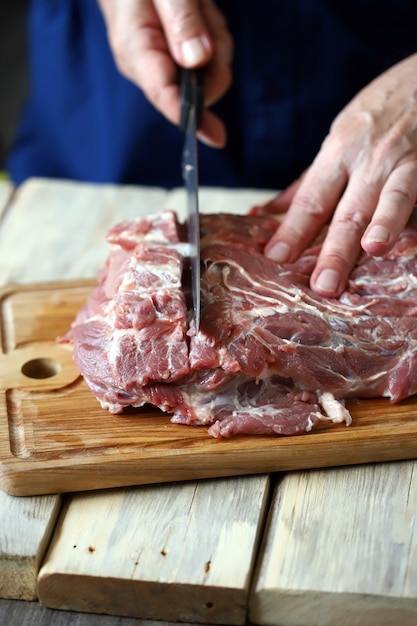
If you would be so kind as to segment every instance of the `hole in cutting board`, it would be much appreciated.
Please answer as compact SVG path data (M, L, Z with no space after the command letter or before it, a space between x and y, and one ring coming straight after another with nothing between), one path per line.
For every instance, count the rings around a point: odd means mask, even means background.
M33 379L44 379L52 377L58 374L61 370L61 364L56 360L49 358L37 358L26 362L21 368L21 372L26 376Z

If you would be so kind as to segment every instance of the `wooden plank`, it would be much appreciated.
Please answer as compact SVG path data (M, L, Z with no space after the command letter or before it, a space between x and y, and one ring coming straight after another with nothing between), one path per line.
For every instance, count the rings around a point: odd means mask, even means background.
M415 508L414 462L288 474L281 485L289 485L279 496L286 501L284 505L275 504L264 555L279 541L277 532L286 538L272 558L264 556L260 563L251 603L252 622L279 624L332 624L355 623L384 625L416 623L415 607L416 589L415 578L416 544L414 514ZM58 182L51 183L44 181L30 181L19 192L0 229L0 281L10 283L94 276L106 253L106 245L100 246L105 230L121 216L117 190ZM19 526L23 517L33 515L34 507L25 512L23 505L13 512L12 504L26 501L5 496L0 503L9 527L0 543L0 553L13 564L17 559L9 549L12 522ZM210 509L204 520L201 514L186 542L196 545L201 541L202 529L211 528L212 521L233 493L230 485L210 500ZM73 517L77 522L68 536L80 529L89 518L81 505L85 495L75 495L70 504L81 512ZM105 499L105 509L111 511L134 489L99 494ZM178 506L173 503L165 530L173 524L171 520L182 513L179 485L172 485L178 496ZM264 586L263 575L267 562L278 575ZM106 537L118 536L118 527L106 521L103 526ZM119 542L124 549L119 556L124 563L130 563L131 552L127 543ZM273 603L278 588L283 606L288 608L288 618ZM306 592L296 575L310 571L310 579L302 584L312 588ZM242 503L248 495L245 491L248 479L238 479ZM138 213L134 189L132 191L131 217ZM193 606L193 592L199 592L198 586L190 586L187 600ZM161 502L156 497L151 505L156 519ZM214 210L231 210L221 200L221 209L213 201L209 206ZM135 528L141 528L139 514L130 521ZM280 525L274 520L280 510L282 514ZM127 595L129 583L126 579L123 583ZM161 201L165 202L170 198L162 193ZM297 554L296 539L302 543ZM356 575L363 584L352 582ZM39 544L33 548L32 555L36 554ZM156 494L158 488L152 487L150 491ZM52 223L55 234L49 233ZM326 547L330 536L331 549ZM284 521L293 532L289 534ZM77 229L83 231L78 237Z
M37 597L36 590L36 580L41 561L53 530L60 505L60 498L55 496L41 497L35 497L19 500L0 492L0 598L8 598L28 600L33 600ZM13 185L8 182L0 182L0 218L4 212L13 194ZM0 252L1 266L6 262L4 257ZM0 222L1 227L0 234L5 229L4 223Z
M199 501L201 509L201 503L210 503L211 511L210 516L203 509L204 515L197 511L194 523L189 522L186 526L187 530L186 542L196 550L201 543L202 527L207 533L207 518L212 519L214 510L219 517L224 516L224 520L234 520L229 507L224 504L230 501L234 502L235 494L239 492L243 494L240 501L241 519L240 524L232 523L229 540L232 546L240 542L242 533L241 528L250 528L250 521L256 518L256 533L262 519L261 510L252 504L254 499L252 485L257 483L256 497L264 502L268 490L266 478L258 477L254 479L247 479L213 482L218 487L210 487L210 483L198 483L198 492L199 496L195 501L194 508ZM216 613L221 614L225 609L221 604L213 606L204 604L200 606L194 602L194 598L199 596L204 597L207 592L206 587L214 577L216 570L213 565L212 574L206 573L207 584L194 584L191 574L188 583L177 587L183 591L179 597L187 606L194 607L194 611L204 613L204 619L216 621ZM234 593L238 594L240 598L239 604L233 609L233 604L227 606L228 619L224 618L224 623L228 623L230 619L241 621L246 609L246 600L249 577L247 570L250 559L254 554L256 539L252 536L252 546L250 551L245 550L246 565L245 583L241 583L241 579L237 578L236 592L225 588L223 595ZM117 510L117 501L126 498L130 491L120 491L100 495L104 513L98 515L103 521L100 532L111 538L118 531L118 522L110 515L104 512ZM84 496L78 495L71 500L71 511L75 511L75 517L63 518L70 533L76 532L78 537L80 523L84 533L89 517L85 514L83 506ZM110 594L115 598L119 593L131 599L125 603L125 610L132 614L138 610L129 590L131 583L128 579L119 579L110 578L111 587L116 586L117 594ZM184 512L181 494L183 488L175 484L172 488L172 496L170 500L169 515L169 520L183 519ZM147 515L150 519L158 518L160 508L164 506L163 499L158 497L159 488L147 489L149 511ZM147 534L153 527L151 523L141 523L140 513L141 507L136 504L130 516L129 528L144 528ZM131 549L129 543L123 543L122 550L117 553L117 558L123 563L130 563ZM151 589L154 584L154 589L165 588L156 569L146 583ZM220 601L222 597L222 582L220 578L220 582L213 581L218 587L213 587L216 600ZM193 563L196 557L194 552L188 559L188 569L194 572ZM53 601L53 596L46 594L43 601L48 604ZM103 610L104 602L103 598L99 598L98 610ZM156 610L161 609L161 604L159 594L156 601L157 605ZM153 610L151 601L153 602L151 595L149 599L150 604L148 608ZM106 579L98 578L98 583L105 583ZM204 554L205 566L207 566L208 556ZM90 610L79 605L77 610ZM222 210L227 210L227 206L222 206ZM82 576L77 578L77 581L82 581ZM173 619L177 619L177 615L173 614ZM92 580L96 578L93 571ZM58 597L54 602L60 602ZM176 602L174 597L171 604ZM261 487L259 480L263 480ZM190 486L184 487L188 491ZM155 562L158 569L159 562ZM41 582L38 588L42 589ZM109 611L115 609L108 607ZM168 526L173 526L172 521ZM94 519L98 519L96 513ZM152 582L152 576L156 579ZM102 559L106 560L105 554ZM111 224L107 223L106 228ZM163 606L167 605L164 601ZM115 219L110 222L114 223ZM88 224L85 228L89 228Z
M417 477L415 461L367 466L359 466L322 471L296 472L288 474L276 485L267 532L260 554L250 602L250 621L255 624L287 626L345 624L360 624L366 626L416 625L417 621Z
M0 284L26 283L64 279L95 277L107 254L107 247L104 241L104 235L109 226L123 219L131 218L142 212L158 211L169 198L163 189L119 188L105 185L100 186L60 181L30 180L20 188L0 229ZM199 517L187 536L187 540L191 545L198 546L201 539L201 529L210 526L213 516L222 511L225 502L232 498L236 487L236 480L221 482L222 488L213 493L204 483L199 484L201 499L211 503L209 519ZM3 495L4 513L9 529L15 519L26 515L23 498L17 499ZM241 501L248 520L252 519L251 482L241 478L237 483L243 495ZM104 507L110 512L129 491L102 493ZM81 507L77 522L77 528L84 528L84 514L82 506L82 496L73 496L70 509L77 511ZM9 550L8 530L0 545L0 550L6 560L9 556L9 567L14 566L16 558ZM109 537L119 530L112 525L112 519L104 519L102 530ZM174 502L169 514L174 518L183 513L179 498L177 507ZM118 555L123 562L129 562L130 548L124 543L125 552ZM156 516L161 503L160 499L149 497ZM188 600L193 606L193 594L200 589L190 586ZM38 545L31 543L32 555L37 554ZM9 503L12 499L16 506L13 515L8 513L13 510ZM134 517L131 521L134 528L139 525ZM265 484L261 496L265 497L267 490ZM221 211L229 208L221 202ZM241 533L239 525L235 530L239 537ZM9 584L8 597L13 592ZM28 535L32 533L30 529L24 531ZM175 493L179 494L179 486Z
M137 488L114 492L111 496L98 493L79 495L69 499L63 510L55 535L39 575L38 590L41 603L47 607L151 619L221 624L244 624L246 620L247 597L250 578L267 499L269 480L266 475L244 479L231 479Z
M134 186L100 185L55 180L31 179L20 187L13 198L12 209L7 216L0 232L0 284L38 282L58 279L95 278L109 251L104 237L109 227L120 221L166 208L178 210L180 218L185 218L185 197L182 189L168 193L165 189ZM206 188L201 190L200 203L204 212L229 211L244 212L257 202L268 199L272 192L241 191L236 195L230 190Z
M45 551L48 545L60 507L60 498L55 496L17 499L0 492L0 598L32 600L36 599L36 582L39 569Z
M11 204L0 225L0 284L51 280L87 274L94 277L107 253L107 248L103 238L106 230L113 221L132 217L140 210L158 210L167 192L160 190L125 187L84 185L62 181L49 181L34 179L22 185L15 194ZM0 598L20 598L30 600L36 598L36 578L44 548L59 511L60 496L52 496L17 499L0 492ZM11 184L5 183L0 186L1 199L0 213L12 190Z
M142 214L159 210L165 201L167 192L161 189L129 186L103 185L39 179L31 179L17 190L0 233L0 284L38 282L58 279L95 278L108 253L108 247L105 241L105 234L110 226L117 222Z

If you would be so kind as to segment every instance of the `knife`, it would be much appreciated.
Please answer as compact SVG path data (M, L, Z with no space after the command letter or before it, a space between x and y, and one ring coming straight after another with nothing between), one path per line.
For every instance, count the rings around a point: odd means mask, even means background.
M199 330L201 305L200 296L200 237L198 191L198 151L196 134L200 121L204 103L203 86L203 71L201 67L197 69L181 69L181 108L180 127L185 133L185 141L182 156L182 173L186 189L187 203L187 219L188 239L190 246L190 262L193 312L196 334Z

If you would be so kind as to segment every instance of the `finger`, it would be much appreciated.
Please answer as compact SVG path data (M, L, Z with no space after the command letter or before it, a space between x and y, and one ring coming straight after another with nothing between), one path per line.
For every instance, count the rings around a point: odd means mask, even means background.
M374 214L361 240L362 247L367 253L373 256L380 256L388 252L393 246L398 236L406 224L413 210L417 196L417 162L408 162L398 167L392 172L383 188Z
M141 83L144 93L157 110L164 114L166 118L174 124L178 124L180 117L181 102L180 95L178 69L169 56L162 54L157 55L153 52L146 55L141 54L141 62L136 65L133 73ZM201 123L197 135L202 142L214 148L223 148L226 142L226 129L224 123L214 113L205 109L202 113ZM141 78L145 72L147 78Z
M133 82L142 90L149 101L171 121L176 123L179 118L179 102L178 69L170 54L165 36L162 30L160 20L151 0L124 0L122 9L116 1L100 0L100 5L104 15L110 44L118 70L127 78Z
M223 15L211 0L155 0L155 6L162 24L163 28L171 54L178 64L185 67L205 66L204 91L204 97L206 106L213 104L224 94L231 84L231 63L233 55L233 40L227 28L227 24ZM209 126L205 130L206 135L210 133Z
M208 110L203 110L201 124L197 134L198 139L208 146L215 148L222 148L225 146L227 137L226 128L223 122L214 114Z
M200 0L200 2L188 0L156 0L155 6L165 34L170 52L178 63L187 67L205 64L204 89L205 104L210 105L223 95L231 83L231 63L233 43L223 16L211 0ZM169 79L163 84L150 84L152 73L144 64L149 97L158 109L172 122L178 123L180 116L180 97L176 85L178 78L174 67L174 76L169 72ZM222 148L226 142L226 130L222 121L213 113L204 110L198 134L199 139L211 147ZM154 77L168 77L167 62L165 59L155 71ZM201 43L205 49L201 57L191 58Z
M317 157L303 179L294 195L293 200L280 226L265 248L265 254L270 258L278 262L285 262L295 260L304 249L314 238L331 216L347 182L347 174L343 166L337 164L325 154L321 152Z
M131 51L140 53L139 60L132 69L132 77L135 82L140 85L148 100L172 123L177 124L180 118L180 98L179 75L178 68L167 53L163 51L157 52L153 49L147 51L139 37L131 46Z
M364 232L375 210L382 185L381 181L370 182L360 173L353 174L345 191L335 211L314 270L311 277L311 287L317 292L330 297L336 297L343 291L350 273L355 264L361 249L360 242Z
M171 53L176 62L184 67L191 68L206 64L210 60L213 50L211 36L201 10L201 3L196 0L154 0L154 4L161 21Z

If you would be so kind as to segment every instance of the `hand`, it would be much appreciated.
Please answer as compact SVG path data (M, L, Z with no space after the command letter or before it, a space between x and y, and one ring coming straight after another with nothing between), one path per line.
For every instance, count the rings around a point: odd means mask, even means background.
M98 0L106 23L110 45L119 71L139 87L154 106L170 121L177 124L180 117L180 101L178 65L189 68L207 65L205 73L205 105L210 105L220 98L230 86L233 43L223 16L212 0ZM201 140L221 148L226 142L226 130L220 119L208 110L204 110L198 135Z
M275 212L287 211L278 230L268 243L264 253L280 262L295 260L325 224L331 220L323 246L311 278L311 289L328 296L338 296L343 291L361 248L370 255L379 256L389 252L409 218L417 198L417 55L413 55L390 69L372 82L356 96L336 118L315 160L302 177L266 206L262 211Z

